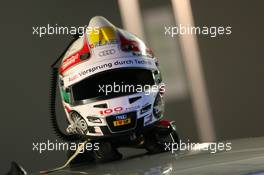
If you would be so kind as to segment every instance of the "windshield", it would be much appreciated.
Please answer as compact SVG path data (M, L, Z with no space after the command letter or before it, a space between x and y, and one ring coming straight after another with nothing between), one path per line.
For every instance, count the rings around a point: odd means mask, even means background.
M151 69L150 70L135 68L126 69L116 69L99 73L95 75L85 79L73 85L71 89L73 101L76 102L89 99L98 98L108 99L110 98L122 96L132 94L138 92L140 87L149 87L154 85L154 81Z

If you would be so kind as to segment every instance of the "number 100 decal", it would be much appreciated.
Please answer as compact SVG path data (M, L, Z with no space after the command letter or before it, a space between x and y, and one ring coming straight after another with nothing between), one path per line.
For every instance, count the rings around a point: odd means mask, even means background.
M114 112L115 113L120 112L124 109L121 107L116 107L114 108L110 108L103 110L102 110L98 112L102 115L106 115L110 114Z

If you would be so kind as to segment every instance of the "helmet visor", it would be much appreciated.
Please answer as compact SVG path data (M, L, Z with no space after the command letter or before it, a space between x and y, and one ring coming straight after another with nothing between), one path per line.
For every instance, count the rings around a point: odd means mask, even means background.
M137 93L139 89L141 90L145 90L155 84L152 71L147 69L133 68L124 68L120 69L115 69L99 73L85 79L71 86L71 90L72 94L73 102L80 102L86 100L93 100L91 101L102 99L108 99L132 94Z

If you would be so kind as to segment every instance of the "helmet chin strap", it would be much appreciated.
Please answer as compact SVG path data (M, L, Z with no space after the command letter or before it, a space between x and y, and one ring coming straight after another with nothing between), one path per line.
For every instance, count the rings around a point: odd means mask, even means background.
M81 153L81 151L83 151L85 144L89 141L87 140L85 141L80 144L79 145L77 149L73 155L65 162L65 164L59 167L49 170L40 171L40 174L46 174L54 172L59 171L67 167L73 159L77 157L77 155Z

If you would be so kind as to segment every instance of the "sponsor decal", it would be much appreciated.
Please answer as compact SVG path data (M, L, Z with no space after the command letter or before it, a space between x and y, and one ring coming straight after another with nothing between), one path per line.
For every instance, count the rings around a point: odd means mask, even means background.
M61 68L63 70L64 70L71 66L72 65L76 64L76 62L80 61L78 60L79 58L79 53L76 54L69 57L64 60L63 61Z
M128 117L124 114L122 115L120 115L116 116L116 120L123 120L127 118Z
M114 39L116 40L111 40L104 43L98 42L95 43L93 44L88 45L91 47L89 48L95 48L101 46L109 45L113 45L118 43L118 40Z
M71 77L69 77L69 82L76 80L78 78L78 74L75 75Z
M129 117L128 119L122 120L113 121L113 123L115 127L118 126L126 125L131 123L131 119Z
M85 41L83 48L76 53L63 60L60 68L60 72L61 74L73 66L81 62L81 61L88 60L86 59L90 58L90 51L86 42Z
M91 48L93 48L110 44L115 44L119 41L117 41L117 37L115 28L110 26L105 26L107 27L103 27L99 28L99 32L93 32L88 33L89 43Z
M120 115L116 116L116 120L112 122L114 123L113 124L115 127L118 126L126 125L131 123L131 118L124 114L122 115Z
M108 49L110 50L106 50L100 51L98 55L101 57L111 55L115 53L116 53L115 49Z
M98 112L102 115L108 115L114 113L112 112L117 113L123 111L123 108L121 107L116 107L114 108L110 108L103 110L102 110Z
M132 59L126 58L124 56L124 59L120 59L116 60L117 59L112 59L109 61L105 63L101 63L92 65L87 65L87 68L85 68L79 71L64 78L65 81L64 84L66 87L69 86L75 82L79 81L92 75L96 73L108 70L113 68L130 67L140 67L145 68L143 67L151 68L155 69L156 67L155 63L153 59L136 58L130 58ZM85 64L89 64L87 63L82 63Z
M91 67L81 71L81 72L78 73L78 76L81 77L88 75L92 75L91 74L96 72L110 69L114 67L121 67L123 64L124 66L131 65L135 65L136 67L141 66L139 67L147 65L153 66L153 64L151 60L135 59L131 59L125 60L125 59L123 60L118 60L113 62L113 61L106 63Z

